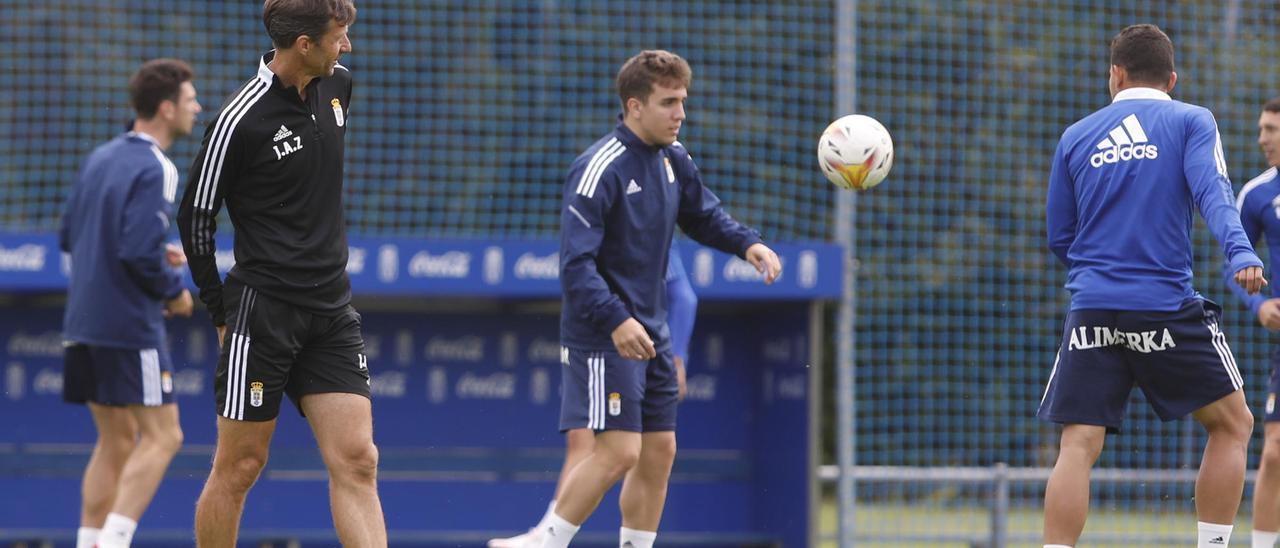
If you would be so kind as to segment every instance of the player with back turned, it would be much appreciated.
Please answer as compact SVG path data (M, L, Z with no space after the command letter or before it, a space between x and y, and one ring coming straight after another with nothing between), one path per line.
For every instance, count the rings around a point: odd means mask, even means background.
M65 359L63 388L65 401L87 404L99 436L83 476L81 526L77 534L77 548L120 548L129 546L138 523L184 438L173 396L172 367L163 317L192 314L192 298L182 282L182 252L166 242L178 184L178 171L164 152L178 137L190 134L200 108L189 65L174 58L148 61L133 74L128 85L130 102L137 115L131 130L96 148L83 164L68 199L60 230L60 246L70 257L71 271L64 319Z
M1057 548L1074 545L1083 531L1089 503L1089 471L1102 450L1106 432L1119 429L1131 390L1138 384L1161 420L1173 420L1191 414L1209 433L1195 488L1199 547L1227 546L1242 493L1248 444L1254 421L1243 394L1241 376L1219 323L1221 309L1192 289L1192 209L1197 209L1220 244L1235 283L1252 295L1265 285L1260 261L1242 229L1232 195L1215 119L1207 109L1170 99L1176 79L1172 42L1154 25L1132 25L1111 40L1109 86L1113 102L1066 129L1054 154L1047 199L1048 246L1068 268L1066 287L1072 295L1062 339L1038 414L1042 419L1063 424L1059 455L1045 491L1044 546Z

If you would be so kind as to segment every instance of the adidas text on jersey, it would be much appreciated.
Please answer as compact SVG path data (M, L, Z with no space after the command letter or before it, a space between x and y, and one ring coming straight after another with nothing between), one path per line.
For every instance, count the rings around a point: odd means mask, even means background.
M1099 142L1096 147L1101 150L1090 157L1090 166L1098 168L1105 164L1111 164L1136 159L1155 159L1158 155L1158 147L1153 144L1147 144L1149 140L1135 114L1130 114L1117 126L1109 132L1108 137Z

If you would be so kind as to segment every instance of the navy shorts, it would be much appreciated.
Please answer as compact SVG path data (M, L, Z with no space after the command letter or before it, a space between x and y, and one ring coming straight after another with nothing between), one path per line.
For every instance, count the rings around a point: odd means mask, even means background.
M300 413L302 396L319 393L352 393L370 397L370 380L359 314L350 305L327 314L314 313L261 293L229 276L223 289L227 326L215 379L215 400L217 413L232 420L267 421L277 417L283 394L287 394Z
M1265 422L1276 422L1280 421L1280 412L1277 412L1276 399L1277 393L1280 393L1280 346L1278 346L1272 351L1271 360L1272 367L1268 385L1268 389L1264 409L1265 416L1264 418Z
M615 430L638 432L675 431L678 396L678 384L673 356L669 350L659 351L656 358L649 360L625 360L615 351L585 351L561 347L562 375L562 403L560 423L561 432L585 427L596 431Z
M1174 312L1099 310L1073 310L1068 313L1062 341L1038 413L1041 419L1058 423L1095 425L1118 431L1133 386L1137 384L1160 419L1167 421L1180 418L1242 388L1242 380L1237 365L1219 325L1220 308L1209 300L1193 299Z
M77 344L73 344L64 348L63 400L72 403L92 402L103 405L117 406L130 405L156 406L173 403L172 363L167 348L129 349Z

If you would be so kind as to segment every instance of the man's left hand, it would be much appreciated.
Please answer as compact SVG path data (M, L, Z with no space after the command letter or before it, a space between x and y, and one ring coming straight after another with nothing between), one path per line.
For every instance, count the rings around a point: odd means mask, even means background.
M779 259L775 252L763 244L757 243L751 246L746 250L745 257L748 262L760 273L765 275L764 281L767 285L773 283L781 273L782 267Z

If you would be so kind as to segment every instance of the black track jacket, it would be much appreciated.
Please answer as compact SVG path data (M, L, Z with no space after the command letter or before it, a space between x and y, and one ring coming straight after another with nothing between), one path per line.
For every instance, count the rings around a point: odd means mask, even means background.
M231 95L205 131L202 146L194 160L177 219L182 242L194 280L216 326L225 325L222 285L215 262L216 216L225 202L234 230L235 265L228 275L269 296L321 313L346 307L350 300L350 283L346 271L348 252L342 197L346 119L351 90L351 76L347 69L338 64L332 76L312 80L307 87L307 98L304 103L294 87L285 87L268 67L274 51L262 56L256 75Z

